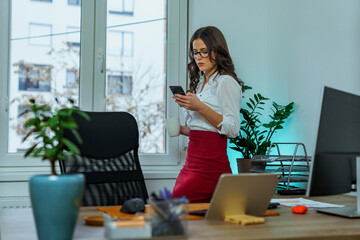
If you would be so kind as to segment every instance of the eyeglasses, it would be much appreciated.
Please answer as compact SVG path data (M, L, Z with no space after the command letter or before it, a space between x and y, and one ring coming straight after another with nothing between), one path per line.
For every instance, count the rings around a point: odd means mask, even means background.
M200 50L199 52L195 51L191 51L190 54L192 58L194 58L198 55L199 55L203 58L207 58L209 55L209 54L207 49L203 49L205 50Z

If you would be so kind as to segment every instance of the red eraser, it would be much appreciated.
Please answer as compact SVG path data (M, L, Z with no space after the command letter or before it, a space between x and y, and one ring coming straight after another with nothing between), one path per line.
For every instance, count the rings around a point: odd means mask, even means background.
M292 209L292 212L296 214L304 214L307 210L308 208L306 206L300 205L296 205L298 206L294 206Z

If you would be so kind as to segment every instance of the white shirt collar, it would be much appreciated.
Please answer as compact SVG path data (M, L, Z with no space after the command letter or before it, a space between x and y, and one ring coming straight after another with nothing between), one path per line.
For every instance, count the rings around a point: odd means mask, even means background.
M212 84L215 78L216 77L218 76L218 72L216 70L210 77L209 82L208 80L208 84ZM201 75L200 79L199 84L203 84L204 80L204 75L205 74Z

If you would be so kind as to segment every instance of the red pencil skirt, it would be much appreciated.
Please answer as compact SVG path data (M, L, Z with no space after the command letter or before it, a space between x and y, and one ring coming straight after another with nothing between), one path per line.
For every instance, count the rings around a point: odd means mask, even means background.
M230 163L229 163L226 150L227 148L227 137L216 132L194 130L190 130L190 134L186 160L185 164L178 177L173 190L173 197L180 197L184 195L188 198L190 202L209 202L215 189L216 185L221 174L226 173L231 173Z

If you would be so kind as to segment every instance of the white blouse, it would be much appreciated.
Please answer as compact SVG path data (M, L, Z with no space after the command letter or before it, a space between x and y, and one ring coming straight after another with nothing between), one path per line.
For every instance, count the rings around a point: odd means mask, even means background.
M233 138L238 135L240 128L240 106L242 94L241 86L238 83L231 75L221 75L215 72L210 78L208 82L204 87L204 89L200 92L205 78L201 77L196 90L197 97L210 108L223 116L223 121L217 127L221 126L221 130L219 130L211 124L198 112L185 109L183 109L185 122L187 126L190 130L199 130L216 132L227 135L229 138Z

